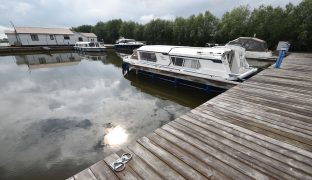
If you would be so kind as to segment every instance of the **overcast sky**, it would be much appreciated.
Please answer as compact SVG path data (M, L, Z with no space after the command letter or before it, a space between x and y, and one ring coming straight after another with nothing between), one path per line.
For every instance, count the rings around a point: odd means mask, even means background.
M124 20L133 20L141 23L145 23L155 18L172 19L177 16L181 16L186 17L193 14L197 14L208 10L218 17L221 17L223 13L241 5L248 5L252 8L260 6L261 4L277 6L284 6L288 3L298 4L302 0L216 0L0 0L0 38L4 28L10 27L9 21L13 21L16 26L59 27L71 27L83 24L89 24L93 25L99 21L106 21L112 19L120 18Z

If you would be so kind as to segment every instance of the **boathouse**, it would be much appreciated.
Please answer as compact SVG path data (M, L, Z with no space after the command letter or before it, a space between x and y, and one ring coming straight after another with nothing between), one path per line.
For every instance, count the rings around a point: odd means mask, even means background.
M97 36L93 33L78 33L80 32L76 33L75 33L77 37L78 35L78 41L81 42L97 42Z
M84 41L97 42L97 38L95 34L93 33L84 33L74 32L69 29L65 28L52 28L32 27L17 27L12 31L5 31L6 36L7 34L8 40L10 45L33 46L56 46L73 45L77 42L80 41Z

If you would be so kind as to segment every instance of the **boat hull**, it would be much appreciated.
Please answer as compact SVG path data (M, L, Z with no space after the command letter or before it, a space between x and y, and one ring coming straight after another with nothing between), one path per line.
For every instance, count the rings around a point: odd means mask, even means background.
M206 78L183 74L177 72L167 71L159 69L156 69L140 66L135 65L124 62L122 65L123 74L125 75L129 72L131 71L135 71L139 74L144 74L157 79L162 80L173 83L176 85L182 85L192 87L199 89L208 90L212 88L210 87L213 87L217 89L224 89L222 90L230 89L240 83L238 82L225 80L209 78L207 76Z
M106 48L78 48L75 50L79 51L84 52L105 52L106 50Z

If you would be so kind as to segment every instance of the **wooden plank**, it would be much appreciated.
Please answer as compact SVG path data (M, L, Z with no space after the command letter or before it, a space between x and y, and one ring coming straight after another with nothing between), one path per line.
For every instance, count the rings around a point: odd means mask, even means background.
M251 179L250 177L239 171L230 166L200 149L199 149L188 142L181 139L168 132L161 128L156 130L155 129L155 133L159 135L161 137L165 139L175 145L183 149L194 156L199 157L203 160L202 161L206 163L213 168L218 171L221 172L227 176L232 178L235 179Z
M310 109L312 102L310 99L304 99L299 97L298 96L296 100L289 96L278 95L277 93L275 96L273 91L271 94L267 94L258 90L256 91L252 91L254 90L248 88L243 89L233 88L233 90L230 94L235 97L237 96L245 98L252 98L252 99L264 102L275 103L273 104L279 103L284 106L292 108L295 110L299 110L305 112L310 113L312 112Z
M285 91L293 93L307 95L311 96L312 94L312 92L310 90L306 90L298 88L291 86L285 86L278 84L275 83L273 84L269 82L265 82L261 81L262 82L250 81L249 81L244 83L244 86L253 86L259 88L271 89L276 90Z
M146 137L141 137L137 142L139 143L155 155L173 169L181 174L184 178L189 179L206 179L206 178L191 167L181 161L174 156L169 153L165 150L159 147L154 144Z
M119 172L115 172L115 173L119 179L126 180L133 180L142 179L127 165L126 165L124 170ZM108 166L119 158L120 158L117 154L113 153L115 154L112 154L104 159L105 162Z
M201 125L195 124L197 120L189 120L179 119L171 123L177 128L192 136L196 135L203 141L212 146L219 148L219 151L223 151L228 154L239 159L247 164L264 172L268 173L275 178L282 177L287 179L295 177L298 178L306 178L311 176L312 168L311 166L308 166L304 163L296 161L285 156L277 153L271 152L265 149L247 141L243 141L244 143L237 142L236 138L242 140L238 137L232 136L226 135L228 136L222 136L213 132L207 129L211 129L206 125L200 124ZM259 151L259 147L261 150L268 151L265 153ZM280 162L278 158L282 158L284 162ZM297 169L297 167L301 167ZM301 172L304 171L305 173Z
M165 163L158 158L153 154L138 143L131 144L128 148L133 152L151 167L152 167L155 172L161 176L166 179L186 179L170 167Z
M98 180L116 180L118 179L116 175L115 175L113 170L102 160L98 162L91 166L90 168L94 175Z
M293 130L286 125L282 123L275 123L271 121L267 121L263 118L258 119L256 118L251 117L252 112L249 114L239 113L231 111L232 107L228 108L227 106L222 106L221 102L219 105L211 104L209 104L203 107L205 109L209 109L213 106L213 110L218 110L214 112L218 112L222 111L225 115L223 115L229 118L234 118L239 119L247 123L251 123L256 124L255 126L268 130L287 137L291 136L292 139L295 139L308 144L312 144L312 136L308 134L312 132L307 130L307 131L296 128L296 130ZM308 133L303 133L303 132L307 132Z
M185 147L181 148L173 144L165 139L154 133L152 133L147 136L150 140L164 149L165 149L170 153L181 160L182 161L195 169L199 172L206 177L210 179L219 180L230 179L230 178L212 168L210 165L206 164L201 160L206 158L204 157L206 156L201 157L200 154L197 154L193 155L185 151Z
M301 115L301 116L312 117L312 112L308 111L309 107L301 107L298 105L293 105L286 101L284 102L279 102L255 96L243 95L243 93L240 94L236 93L231 93L233 98L233 96L238 99L247 100L248 102L252 102L257 103L264 106L268 106L281 109L282 110L289 111L293 113ZM225 96L229 96L228 94Z
M77 180L97 180L93 173L92 172L89 168L88 168L84 170L75 175L74 174L74 179Z
M234 88L231 90L238 92L236 91L244 92L249 94L250 92L254 95L256 95L260 97L265 97L281 99L286 100L292 100L292 103L300 104L304 105L308 103L310 105L312 104L312 100L309 98L312 98L312 96L310 95L306 95L299 93L294 94L294 93L289 92L281 91L275 89L269 88L271 89L262 89L262 87L243 86L238 86ZM297 101L300 100L299 102Z
M311 158L312 158L312 154L311 152L306 150L278 140L262 134L257 132L255 132L237 125L228 122L223 120L223 118L220 119L220 118L209 115L202 111L199 111L199 109L193 109L190 114L193 113L202 117L203 117L203 121L206 122L213 121L221 125L218 127L222 130L224 126L225 127L241 132L249 136L245 137L247 138L251 138L255 137L257 138L253 141L258 144L257 139L263 141L261 142L266 142L271 143L262 146L267 147L271 144L279 146L289 150L290 151L285 151L285 153L293 151L294 153ZM301 157L301 161L304 161L304 157L303 160ZM284 153L284 149L283 151L280 153ZM294 159L296 156L295 154Z
M310 117L302 116L302 115L291 112L284 110L278 109L278 107L263 106L254 102L249 102L248 100L240 99L233 98L229 96L223 96L223 99L221 100L232 102L235 104L242 103L240 104L245 104L245 106L250 108L254 108L256 107L265 111L268 116L271 114L275 114L281 116L281 117L285 117L306 123L311 124L311 121ZM209 103L211 102L207 103L205 104L211 104Z
M304 155L299 154L286 148L289 146L283 147L269 141L266 141L260 137L257 137L257 134L240 131L230 126L227 126L215 120L218 120L214 117L208 117L204 114L198 114L195 112L197 114L189 114L181 116L181 119L185 120L204 128L214 133L224 137L242 145L266 155L272 158L276 158L278 160L283 160L283 162L288 163L292 166L292 165L297 166L302 164L296 164L296 161L301 162L308 164L312 164L312 158Z
M242 162L229 156L226 154L204 143L196 138L194 138L184 133L183 133L172 126L169 126L168 124L164 126L161 128L169 132L183 140L189 143L203 151L207 153L226 164L231 166L241 172L250 177L258 178L263 179L269 179L270 177L261 172L256 170Z
M312 149L311 141L309 139L305 139L301 137L272 128L269 127L261 124L248 121L240 117L228 117L226 113L217 109L214 108L213 111L214 112L205 110L203 112L213 116L215 117L222 118L222 120L226 121L230 123L258 133L263 134L270 137L296 146L306 150L311 151ZM214 107L209 107L212 108Z
M132 155L132 159L126 164L128 165L138 174L139 174L142 179L149 179L160 180L162 179L160 175L159 175L147 164L139 157L129 149L127 148L125 148L121 150L116 153L120 156L125 153L129 153Z
M312 124L311 124L296 120L293 120L289 118L281 116L277 116L277 115L271 113L269 114L265 111L259 108L259 109L255 107L242 106L241 104L237 103L233 106L234 105L225 100L212 104L215 106L217 106L224 109L224 111L230 112L242 115L261 122L261 121L272 124L272 126L280 126L284 128L287 128L287 131L292 129L291 133L292 132L296 134L303 133L304 135L308 135L312 136L312 130L311 132L312 125Z

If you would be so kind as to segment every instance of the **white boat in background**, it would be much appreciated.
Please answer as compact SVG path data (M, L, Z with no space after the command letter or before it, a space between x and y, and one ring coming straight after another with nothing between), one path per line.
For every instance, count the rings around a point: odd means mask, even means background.
M216 80L227 80L231 81L242 80L256 73L258 68L251 68L245 58L245 49L241 47L228 45L223 47L214 47L210 48L206 47L190 47L176 46L154 45L146 45L148 46L143 46L136 50L134 52L131 56L127 56L123 58L123 70L126 71L140 67L145 67L145 69L155 69L164 72L168 72L168 74L176 73L176 74Z
M121 49L129 49L131 50L136 49L144 45L145 45L145 43L138 41L137 41L133 39L128 39L121 37L121 38L117 40L114 46L116 47L114 48Z
M74 48L76 51L85 52L102 52L106 51L106 48L102 42L76 42L74 46Z
M273 55L272 51L269 51L267 45L266 41L257 38L251 37L240 37L227 43L226 45L231 45L240 46L246 49L246 53L245 56L247 60L252 59L256 59L254 60L260 59L258 60L265 59L276 59Z

